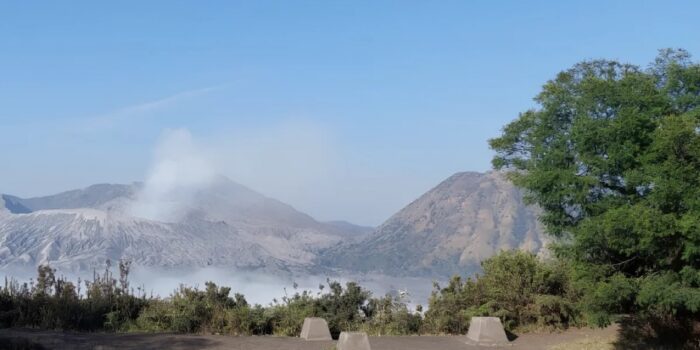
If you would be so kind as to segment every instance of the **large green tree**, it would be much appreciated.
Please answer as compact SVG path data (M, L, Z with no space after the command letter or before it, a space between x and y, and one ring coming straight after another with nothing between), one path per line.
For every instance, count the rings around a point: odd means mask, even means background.
M508 171L514 183L525 190L528 199L543 209L541 218L548 232L560 238L557 253L571 261L575 268L575 279L584 296L583 306L590 322L600 325L609 324L612 315L624 313L692 323L700 318L700 65L693 63L687 51L665 49L648 68L604 60L583 62L559 74L545 85L535 100L539 107L523 113L514 121L504 127L502 135L489 141L495 153L493 167Z

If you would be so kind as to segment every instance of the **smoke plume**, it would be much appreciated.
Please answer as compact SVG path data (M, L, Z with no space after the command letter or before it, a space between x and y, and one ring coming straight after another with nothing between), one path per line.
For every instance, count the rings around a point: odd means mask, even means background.
M146 179L136 201L131 208L131 215L159 221L170 222L178 221L188 210L188 205L197 191L208 186L215 178L217 171L204 148L195 143L189 131L185 129L166 130L161 137L155 150L151 167L148 172Z

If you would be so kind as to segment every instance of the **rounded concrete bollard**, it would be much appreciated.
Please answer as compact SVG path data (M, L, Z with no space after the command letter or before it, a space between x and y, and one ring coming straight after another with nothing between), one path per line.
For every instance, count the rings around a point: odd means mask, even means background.
M341 332L337 344L337 350L371 350L368 335L364 332Z
M332 340L328 325L325 319L321 318L311 317L313 318L305 318L302 328L300 337L305 340L310 341L328 341Z
M466 342L471 344L482 345L504 345L509 343L506 334L499 318L497 317L472 317L471 319Z

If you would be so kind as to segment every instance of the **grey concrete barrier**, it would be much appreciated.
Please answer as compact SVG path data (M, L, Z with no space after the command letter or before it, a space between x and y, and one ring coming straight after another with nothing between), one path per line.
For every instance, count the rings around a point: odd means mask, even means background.
M502 324L498 317L472 317L471 319L466 341L468 343L478 345L487 346L491 345L492 346L505 345L509 343L508 339Z
M325 319L313 317L314 318L305 318L302 328L300 337L305 340L310 341L321 341L332 340L328 325Z
M369 339L367 334L363 332L341 332L337 345L337 350L371 350Z

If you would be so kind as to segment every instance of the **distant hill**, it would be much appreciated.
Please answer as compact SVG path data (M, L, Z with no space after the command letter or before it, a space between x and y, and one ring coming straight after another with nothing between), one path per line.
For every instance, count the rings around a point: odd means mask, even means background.
M4 210L14 214L30 213L32 210L23 205L21 199L13 196L7 195L0 195L0 211Z
M137 189L135 185L96 184L83 189L68 191L54 195L25 199L8 195L3 195L6 202L10 199L14 202L31 211L56 209L96 208L108 202L121 197L125 197L134 198Z
M212 266L282 270L291 269L306 269L312 264L318 251L367 232L367 228L346 223L322 223L284 203L265 196L223 177L218 177L205 187L194 190L188 188L186 197L177 195L161 199L159 203L144 202L143 185L101 184L48 196L26 199L8 195L0 196L0 267L31 267L49 262L52 266L74 271L90 271L94 268L102 268L106 260L128 259L139 265L161 267L195 267ZM165 220L146 215L148 207L171 207L176 214Z
M324 223L327 227L334 228L337 233L343 235L347 239L353 241L358 241L374 231L375 229L374 227L366 226L362 226L350 223L346 221L329 221Z
M525 206L520 192L499 172L480 173L464 172L453 175L391 217L374 232L358 242L333 247L325 251L319 260L321 265L352 271L375 272L393 275L449 276L455 274L467 274L478 270L480 262L501 250L516 248L534 252L541 252L547 241L537 217L537 209Z

